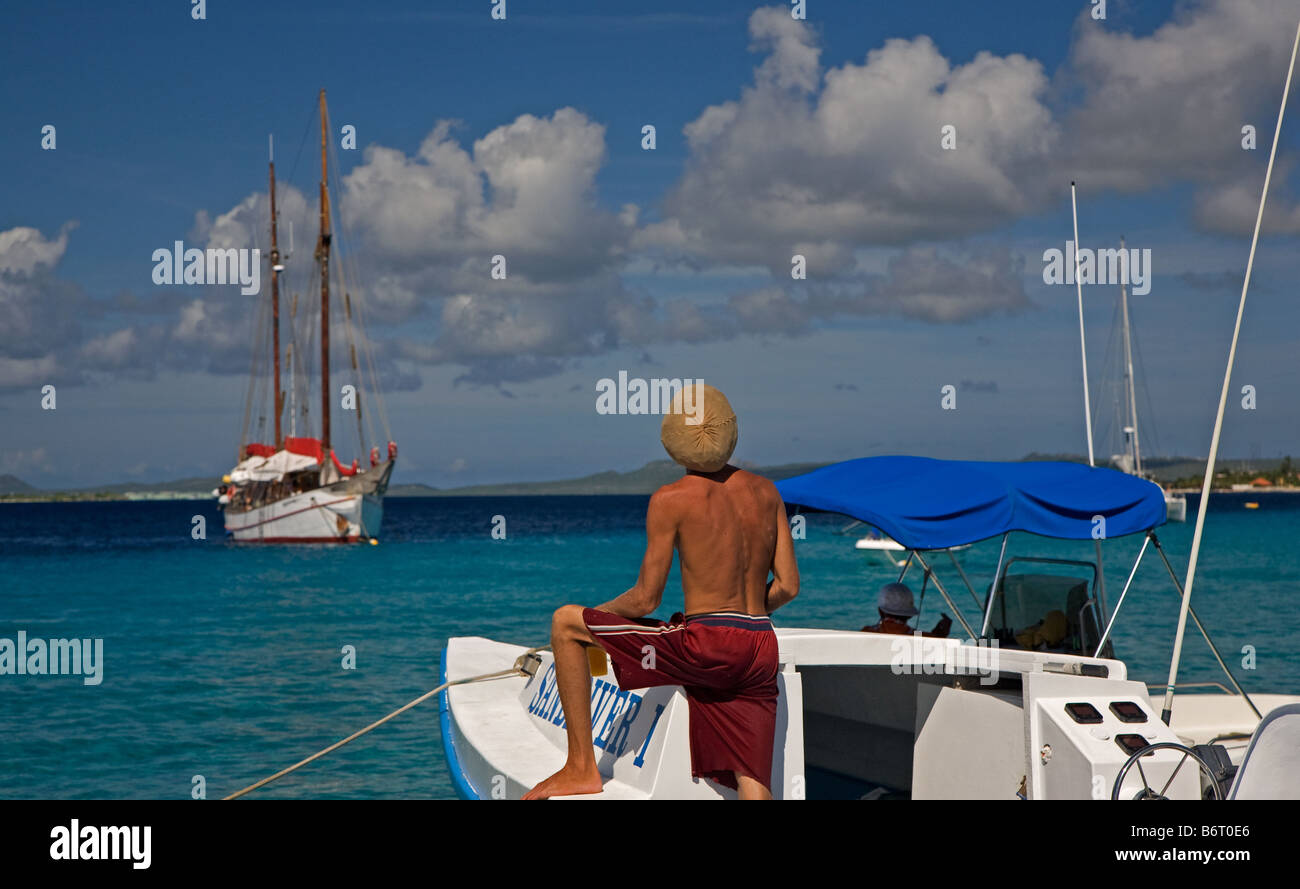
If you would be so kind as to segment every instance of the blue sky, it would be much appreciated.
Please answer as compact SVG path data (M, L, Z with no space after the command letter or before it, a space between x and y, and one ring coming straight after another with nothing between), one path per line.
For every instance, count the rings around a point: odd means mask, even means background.
M403 480L447 486L633 468L662 456L654 418L596 414L595 381L610 375L701 377L727 391L741 418L740 460L767 463L901 453L994 459L1085 449L1074 289L1043 284L1041 253L1070 237L1069 180L1079 179L1082 244L1151 248L1155 282L1132 306L1150 404L1147 447L1185 455L1205 452L1295 21L1287 2L1109 2L1105 21L1092 21L1087 2L871 4L812 0L801 23L781 4L508 1L506 21L491 20L491 3L208 3L206 21L194 21L184 0L114 6L56 3L4 12L0 171L0 470L48 488L217 474L227 469L238 441L252 326L250 303L224 287L155 287L151 251L171 244L247 246L264 228L266 134L275 133L283 197L297 195L297 273L308 273L315 180L315 93L328 89L332 124L356 126L358 151L339 151L340 205L350 221ZM1234 381L1258 388L1256 411L1229 402L1224 453L1270 457L1300 449L1294 298L1296 119L1285 128ZM1103 366L1117 288L1084 288L1100 454L1111 451ZM513 261L510 287L493 289L483 265L496 252ZM958 150L937 155L938 126L957 121ZM809 281L789 280L790 254L809 256ZM58 386L58 410L40 410L41 386ZM1258 149L1241 150L1241 124L1257 125ZM940 410L941 386L958 387L958 410ZM57 126L57 149L40 150L42 125ZM641 126L657 127L657 149L641 150Z

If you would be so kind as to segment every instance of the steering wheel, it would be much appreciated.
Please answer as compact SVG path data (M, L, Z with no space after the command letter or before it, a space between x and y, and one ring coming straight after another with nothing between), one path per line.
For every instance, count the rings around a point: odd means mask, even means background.
M1196 752L1181 743L1171 742L1158 742L1147 746L1133 753L1119 770L1113 786L1111 800L1118 800L1123 783L1132 766L1137 763L1143 786L1132 799L1145 800L1165 800L1169 798L1163 795L1189 757L1196 762L1199 770L1206 776L1213 791L1213 799L1218 800L1222 799L1220 788L1211 768ZM1140 763L1141 758L1159 749L1169 749L1182 752L1183 756L1168 779L1157 793L1153 790Z

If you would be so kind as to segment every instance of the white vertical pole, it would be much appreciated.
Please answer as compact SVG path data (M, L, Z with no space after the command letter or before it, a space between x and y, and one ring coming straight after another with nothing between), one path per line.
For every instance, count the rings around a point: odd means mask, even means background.
M1250 279L1277 147L1297 53L1300 48L1300 24L1298 24L1260 200L1232 338L1204 476L1174 646L1162 712L1162 720L1169 725L1182 646L1201 542L1224 416Z
M1149 531L1146 536L1121 593L1115 610L1111 615L1094 653L1093 657L1100 657L1102 649L1111 632L1119 611L1128 592L1144 554L1151 541L1151 535Z
M981 638L987 635L991 618L994 601L998 593L998 586L1005 558L1009 532L1005 532L1002 540L999 557L995 571L993 584L989 593L980 632Z
M1131 444L1135 474L1142 477L1142 471L1135 392L1135 384L1132 357L1130 324L1127 289L1127 270L1129 266L1125 241L1121 236L1121 254L1124 258L1123 267L1126 271L1125 277L1121 281L1122 310L1127 386L1127 394L1129 405L1129 420L1133 429Z
M1084 324L1080 276L1079 275L1079 253L1080 249L1078 233L1077 214L1076 185L1072 180L1071 191L1074 236L1075 278L1078 300L1078 307L1085 413L1085 423L1088 451L1088 463L1090 467L1095 465L1092 433Z

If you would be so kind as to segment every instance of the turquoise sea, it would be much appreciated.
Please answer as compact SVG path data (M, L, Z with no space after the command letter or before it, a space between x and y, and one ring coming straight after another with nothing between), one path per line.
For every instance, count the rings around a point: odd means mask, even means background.
M634 582L642 551L645 496L389 499L379 546L257 547L227 543L214 504L206 501L0 504L0 638L102 638L103 683L88 687L79 676L0 676L0 798L188 798L199 774L209 799L225 795L313 753L438 685L440 652L451 635L482 635L530 645L546 642L550 611L567 601L598 605ZM1212 498L1193 604L1247 690L1300 694L1300 549L1300 497L1282 494L1224 495ZM255 794L266 798L453 798L442 751L435 698L367 736ZM857 628L875 619L875 588L896 576L880 557L855 551L843 517L813 514L797 549L803 581L801 597L776 615L777 625ZM1133 678L1162 683L1167 674L1179 602L1161 562L1149 551L1121 613L1114 641ZM1105 577L1112 607L1142 539L1135 537L1106 542ZM1010 554L1091 559L1092 545L1015 535ZM1201 639L1189 624L1180 683L1223 679ZM960 553L960 562L978 589L989 583L999 551L996 539ZM1159 534L1179 574L1185 574L1193 524L1166 525ZM933 564L952 595L974 622L972 599L945 555ZM920 621L927 629L937 618L941 602L930 587ZM674 574L659 616L681 609L680 587ZM208 540L191 539L194 515L207 518ZM506 539L492 539L493 516L505 516ZM355 670L342 669L344 646L355 647ZM1254 669L1241 669L1244 646L1254 646Z

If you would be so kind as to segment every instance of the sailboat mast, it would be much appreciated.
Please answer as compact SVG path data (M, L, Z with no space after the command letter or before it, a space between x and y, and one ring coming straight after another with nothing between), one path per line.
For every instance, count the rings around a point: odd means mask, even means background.
M273 371L274 377L274 444L277 450L281 447L282 441L281 419L282 403L280 360L278 277L280 266L277 235L275 177L272 140L270 144L269 180L271 253L270 254L271 278Z
M1132 431L1132 453L1134 461L1134 472L1138 475L1142 475L1135 393L1135 384L1132 358L1130 326L1127 291L1127 274L1121 277L1122 316L1126 369L1127 395L1129 407L1129 420ZM1125 242L1121 237L1121 256L1127 257ZM1127 260L1123 266L1127 269Z
M1075 279L1078 298L1078 306L1085 419L1088 454L1088 466L1095 466L1088 378L1084 321L1081 290L1081 281L1079 273L1079 244L1077 218L1076 184L1072 180L1071 185L1072 211L1074 235L1074 253Z
M319 96L319 106L321 133L320 231L316 253L321 272L321 379L322 425L321 443L324 453L330 450L330 402L331 398L329 376L329 260L331 236L328 185L327 153L328 124L325 89L321 89Z

